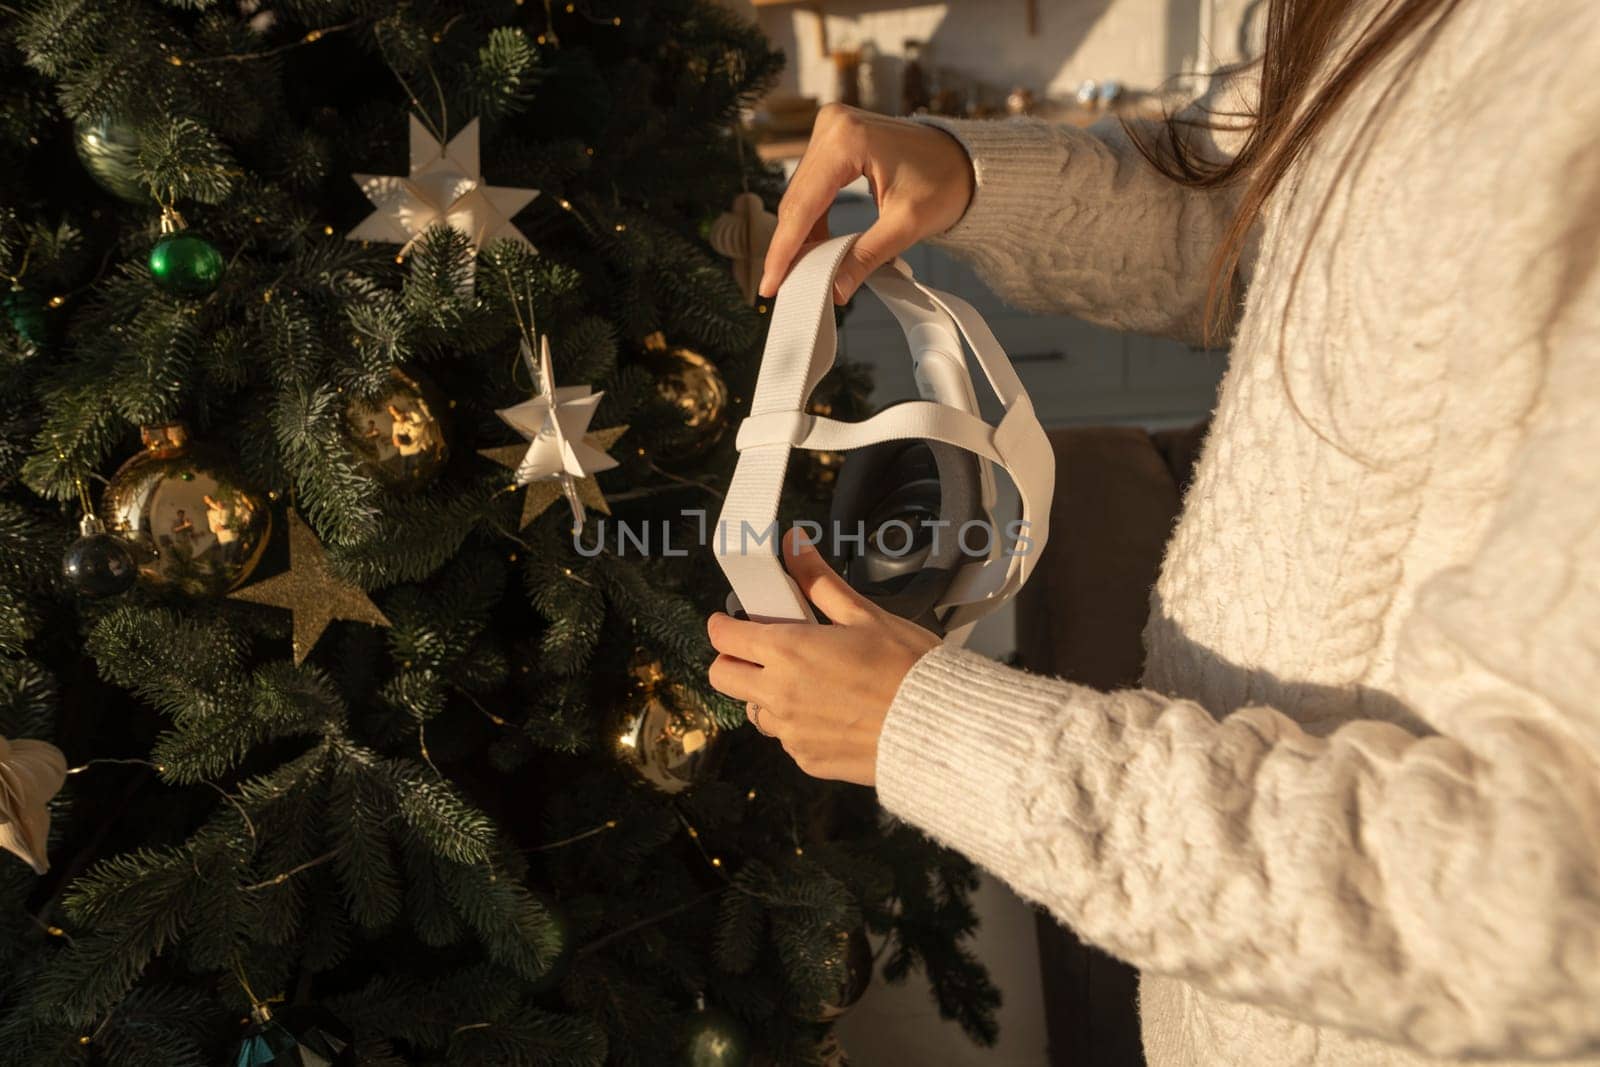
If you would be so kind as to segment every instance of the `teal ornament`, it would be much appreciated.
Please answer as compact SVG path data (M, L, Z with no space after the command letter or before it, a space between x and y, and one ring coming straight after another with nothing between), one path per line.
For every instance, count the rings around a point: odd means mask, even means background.
M48 327L44 303L37 295L27 289L15 288L6 293L3 303L8 318L18 335L31 344L40 345L45 343Z
M327 1010L311 1005L288 1005L273 1011L260 1004L252 1012L253 1022L240 1044L233 1059L233 1067L354 1067L357 1063L356 1051L348 1030Z
M744 1025L726 1011L713 1007L706 1007L702 1000L698 1010L688 1024L682 1062L687 1067L748 1067L751 1061L750 1040Z
M148 260L149 269L157 284L165 291L184 296L202 296L214 291L220 282L224 263L221 253L211 242L190 232L176 232L163 235L152 248Z
M132 203L148 203L152 195L137 167L141 140L133 127L108 115L95 120L79 120L74 127L74 146L78 156L87 171L101 187L120 199Z

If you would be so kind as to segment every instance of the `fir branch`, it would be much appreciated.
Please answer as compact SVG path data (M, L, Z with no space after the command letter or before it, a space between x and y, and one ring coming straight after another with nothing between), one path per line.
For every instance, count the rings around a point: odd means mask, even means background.
M333 865L351 917L363 927L377 930L393 920L401 912L402 887L386 825L395 817L394 800L381 781L367 774L359 765L347 762L335 770L330 788L327 839L333 842Z
M55 679L40 663L26 659L0 659L0 735L9 738L28 737L49 739L54 733L53 717L58 707L58 691Z
M491 1023L461 1027L453 1034L449 1052L449 1062L453 1064L494 1064L507 1067L598 1067L607 1062L608 1045L605 1034L594 1021L532 1008L524 1008L511 1018Z
M533 91L539 83L538 52L521 27L500 27L490 31L486 44L478 51L477 64L469 70L460 91L469 112L489 121L507 118L524 110L533 101Z
M140 851L103 861L76 883L64 902L72 919L93 929L76 937L41 976L34 992L34 1002L56 1019L87 1026L127 993L149 962L194 923L200 902L207 897L205 869L235 846L221 835L214 835L183 848Z
M238 164L219 140L200 123L187 117L176 117L169 121L151 125L142 131L138 154L139 171L159 202L170 205L179 200L216 204L223 202L232 189L234 177L241 172Z
M563 946L561 932L546 906L524 888L488 864L474 864L442 869L446 891L457 912L478 935L491 959L510 968L527 980L537 982L547 975Z
M492 828L486 817L436 776L404 761L387 761L383 768L397 799L399 816L420 842L441 856L461 864L475 864L487 862L492 839Z

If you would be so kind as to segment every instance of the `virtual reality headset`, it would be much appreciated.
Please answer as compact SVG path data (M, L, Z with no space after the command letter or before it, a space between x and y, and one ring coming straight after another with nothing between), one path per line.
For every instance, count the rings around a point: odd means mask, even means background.
M963 641L972 624L1020 590L1046 542L1054 480L1054 453L1019 377L987 324L966 301L918 283L902 260L877 269L865 283L900 323L909 347L919 399L899 402L858 424L807 413L809 395L835 362L837 339L832 294L836 272L858 234L823 241L799 259L779 291L749 415L737 431L739 460L721 513L713 545L732 587L729 609L759 621L817 621L777 555L776 520L783 481L792 448L847 452L836 486L828 528L815 538L852 587L890 612L911 619L952 641ZM963 347L963 339L1005 410L997 425L982 419ZM1007 472L1020 498L1021 519L1001 529L995 524L995 465Z

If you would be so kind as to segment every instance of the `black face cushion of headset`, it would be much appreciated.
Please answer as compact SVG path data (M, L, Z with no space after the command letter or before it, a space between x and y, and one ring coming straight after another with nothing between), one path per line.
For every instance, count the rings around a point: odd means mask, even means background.
M884 441L849 452L836 482L830 518L831 528L823 540L837 567L852 587L886 610L942 634L932 610L950 586L959 568L974 557L962 550L959 532L965 523L984 520L978 457L956 446L920 439ZM897 518L910 525L912 533L909 549L902 529L880 530L884 523ZM855 534L860 524L867 537L863 545L843 539ZM936 532L920 525L923 520L948 523Z

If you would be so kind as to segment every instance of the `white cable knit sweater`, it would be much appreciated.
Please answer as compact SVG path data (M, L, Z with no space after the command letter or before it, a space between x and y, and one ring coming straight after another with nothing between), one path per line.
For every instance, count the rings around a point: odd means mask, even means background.
M1152 599L1145 689L1108 694L1011 670L962 651L934 650L909 672L887 717L878 755L879 796L890 810L972 857L1088 939L1142 968L1145 1041L1152 1066L1417 1065L1441 1057L1600 1058L1600 76L1600 5L1591 0L1465 0L1425 52L1406 45L1361 87L1268 207L1214 425ZM1019 122L942 123L970 152L978 185L966 218L943 238L1013 301L1135 330L1192 335L1199 323L1206 263L1236 193L1180 190L1146 166L1112 124L1085 131Z

